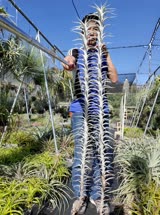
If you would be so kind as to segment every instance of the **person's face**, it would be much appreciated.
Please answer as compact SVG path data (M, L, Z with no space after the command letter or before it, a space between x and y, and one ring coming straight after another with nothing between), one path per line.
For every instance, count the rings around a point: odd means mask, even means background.
M97 24L98 23L92 20L91 20L87 22L87 34L88 46L95 46L97 42L97 40L99 29L99 25Z

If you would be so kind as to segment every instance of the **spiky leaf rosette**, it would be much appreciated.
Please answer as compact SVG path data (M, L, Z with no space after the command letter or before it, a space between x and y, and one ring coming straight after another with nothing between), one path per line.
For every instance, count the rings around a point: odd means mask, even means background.
M96 188L101 199L100 208L100 214L104 214L105 207L105 203L109 200L109 194L111 186L111 182L113 177L112 162L112 158L113 152L111 144L111 136L109 130L109 114L107 96L107 83L109 80L107 77L107 70L106 53L103 52L102 47L104 44L104 33L105 27L104 23L107 18L106 17L108 10L106 10L106 6L99 7L95 5L96 12L93 14L97 15L101 19L96 20L99 29L98 32L97 45L93 47L88 47L87 41L88 33L88 26L87 22L81 22L80 20L80 25L74 29L79 33L81 37L82 47L79 51L79 56L77 60L77 67L78 81L74 83L77 88L79 87L79 97L81 97L81 103L83 111L83 124L82 128L77 130L77 136L84 137L79 140L79 148L78 152L80 153L81 162L78 180L80 179L79 183L80 191L80 198L82 198L86 192L90 183L91 178L89 176L92 171L94 171L94 184ZM95 166L95 159L98 162Z

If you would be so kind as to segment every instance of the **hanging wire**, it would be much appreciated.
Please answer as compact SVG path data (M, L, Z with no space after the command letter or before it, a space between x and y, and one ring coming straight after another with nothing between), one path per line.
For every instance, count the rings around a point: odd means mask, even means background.
M52 44L46 37L36 26L26 15L15 3L13 0L8 0L16 9L31 25L38 33L39 31L39 33L42 37L42 39L43 37L45 41L52 47L54 51L56 50L61 54L62 54L63 57L64 55L61 51L57 46Z
M141 61L137 71L137 75L139 73L142 65L145 59L148 54L148 49L149 51L150 47L152 47L153 42L155 38L156 33L160 25L160 18L159 18L156 24L153 32L149 43L148 46L148 47L142 59L142 61Z
M46 48L46 47L41 45L38 41L32 38L24 32L21 29L14 25L6 19L1 16L0 17L0 26L5 29L16 35L30 44L31 44L44 52L48 54L54 58L58 59L59 61L63 62L63 63L68 65L66 61L55 54L55 52Z
M135 45L131 46L133 45L123 46L111 47L107 47L108 50L119 49L133 48L144 48L148 47L148 44L144 45L146 44L141 44L139 45ZM67 50L63 50L64 53L69 51L67 51ZM158 45L153 45L156 46L160 46Z
M77 15L79 19L81 19L77 9L73 0L72 1L72 3Z

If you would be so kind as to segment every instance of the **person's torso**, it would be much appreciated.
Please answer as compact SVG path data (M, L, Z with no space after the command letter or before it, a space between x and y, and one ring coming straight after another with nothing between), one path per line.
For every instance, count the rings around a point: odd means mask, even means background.
M89 113L97 113L101 110L105 112L108 112L108 104L106 92L107 76L108 69L106 57L105 55L99 56L97 49L92 49L87 52L82 49L77 49L77 67L75 72L74 70L74 98L75 98L71 104L70 109L71 112L83 112L87 109Z

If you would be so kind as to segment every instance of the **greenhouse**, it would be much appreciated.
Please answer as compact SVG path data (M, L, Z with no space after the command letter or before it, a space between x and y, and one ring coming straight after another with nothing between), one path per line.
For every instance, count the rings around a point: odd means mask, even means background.
M41 215L69 215L73 198L73 192L71 182L71 176L74 152L74 140L71 127L71 119L69 115L69 106L74 97L73 87L74 83L72 73L64 70L62 64L68 65L64 58L66 53L50 42L47 38L13 0L8 0L6 5L0 6L0 29L1 33L0 40L0 148L0 215L24 214ZM136 72L118 72L118 83L109 82L106 89L109 109L109 123L110 127L109 134L114 150L114 179L112 193L112 200L113 210L110 214L156 215L160 214L159 200L160 190L160 143L159 139L160 133L160 113L159 109L160 101L160 62L159 58L160 52L160 17L155 24L154 29L148 44L143 46L143 52ZM29 26L28 32L16 23L12 14L8 14L11 10L17 14L16 19L23 20L24 25ZM90 202L85 214L98 214ZM113 47L109 46L108 50L129 49L133 47ZM96 5L94 10L103 12L104 6L100 7ZM139 78L145 74L145 78L140 83Z

